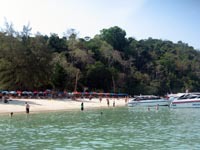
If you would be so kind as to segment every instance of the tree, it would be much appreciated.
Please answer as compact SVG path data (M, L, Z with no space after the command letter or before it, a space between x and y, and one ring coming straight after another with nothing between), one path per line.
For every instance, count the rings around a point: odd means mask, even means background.
M112 45L115 50L123 51L125 48L127 44L127 39L125 38L126 34L126 32L120 28L116 26L112 27L108 29L104 29L99 32L101 33L100 36L101 38L111 45Z
M28 24L23 26L23 29L20 36L23 37L27 38L30 37L32 28L30 27L30 23L28 23Z
M16 57L20 56L22 53L20 50L21 46L20 42L15 38L14 39L13 35L7 34L6 32L2 33L1 31L0 36L0 42L1 40L0 49L0 79L1 77L0 84L0 88L3 89L11 89L17 87L17 82L16 84L17 77L15 76L16 74L19 63L17 62L21 61L16 58Z
M95 64L90 66L87 73L87 84L90 88L94 90L96 89L100 89L106 92L111 90L112 84L112 74L109 69L104 66L101 62L96 62Z
M56 85L56 80L58 80L63 83L61 84L66 86L62 86L67 90L69 90L73 91L74 89L74 85L76 77L76 73L80 70L76 68L71 64L71 63L67 61L67 57L65 56L66 52L58 53L57 52L53 54L53 58L51 63L53 67L52 82L54 88L59 89L59 86ZM54 77L55 75L59 76L63 76L63 79L61 79L57 78L55 81Z
M59 36L58 35L54 33L53 35L52 33L48 41L48 45L53 51L54 52L60 52L68 50L67 49L66 39L64 38L59 38Z
M51 59L51 55L48 51L48 48L46 42L40 37L31 38L29 37L23 40L21 39L25 36L11 37L13 36L6 36L2 34L2 41L3 45L0 49L1 53L0 58L0 77L2 78L1 83L2 88L7 89L11 89L15 90L20 89L29 90L46 86L51 83L50 82L51 67L50 63Z
M13 24L6 22L5 27L0 32L0 89L15 90L19 89L24 90L33 90L38 89L53 88L57 90L68 90L72 91L76 88L79 92L83 87L87 86L89 90L120 92L127 92L131 94L156 94L163 95L169 92L184 92L187 87L193 91L200 91L200 52L193 49L194 48L182 42L174 43L170 41L163 41L159 39L150 38L138 41L132 37L126 39L126 32L117 26L101 30L101 33L93 38L78 38L76 30L74 29L69 30L65 36L61 38L56 34L51 34L50 37L39 34L32 34L30 24L24 26L21 32L15 31Z
M9 23L5 17L4 24L5 27L0 30L2 31L0 32L5 33L6 37L7 36L15 37L18 36L19 33L14 29L14 26L12 22Z
M65 89L66 89L67 84L66 86L67 78L67 73L66 73L64 68L58 64L56 64L54 68L53 74L52 77L52 81L54 89L62 91Z

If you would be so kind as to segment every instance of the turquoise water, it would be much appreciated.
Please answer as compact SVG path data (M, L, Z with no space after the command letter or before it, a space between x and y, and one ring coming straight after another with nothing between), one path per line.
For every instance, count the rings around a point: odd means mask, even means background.
M153 108L149 111L145 108L129 108L125 107L123 108L115 108L94 110L66 112L58 112L35 114L30 114L27 118L25 114L15 115L11 118L6 115L0 116L0 149L3 150L66 150L104 150L108 149L117 150L128 150L132 149L137 150L137 149L154 150L167 150L200 149L200 109L170 109L167 107L160 107L158 111Z

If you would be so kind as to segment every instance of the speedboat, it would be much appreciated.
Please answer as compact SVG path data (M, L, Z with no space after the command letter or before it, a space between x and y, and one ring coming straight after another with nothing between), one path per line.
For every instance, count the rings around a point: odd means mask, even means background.
M166 99L158 96L150 95L144 95L142 96L137 96L132 99L128 104L129 107L140 106L169 106L169 101Z
M177 98L176 98L171 102L170 107L173 108L200 108L200 93L186 93L181 96Z
M179 98L181 96L185 95L187 93L178 93L174 94L167 94L168 99L170 102L170 103L175 99Z

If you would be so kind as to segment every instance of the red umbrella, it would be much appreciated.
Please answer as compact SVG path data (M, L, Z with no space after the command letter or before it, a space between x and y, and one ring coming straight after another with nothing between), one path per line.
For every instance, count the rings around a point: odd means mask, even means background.
M18 90L17 93L17 94L21 94L23 92Z
M32 92L35 94L36 94L39 92L37 91Z
M73 94L75 95L82 94L80 92L74 91Z

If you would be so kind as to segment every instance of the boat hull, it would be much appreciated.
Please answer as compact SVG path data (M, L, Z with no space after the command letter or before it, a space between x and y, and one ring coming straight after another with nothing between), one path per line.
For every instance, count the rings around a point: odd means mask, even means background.
M183 100L185 101L173 101L170 105L171 108L200 108L200 100L191 100L193 101L187 100Z

